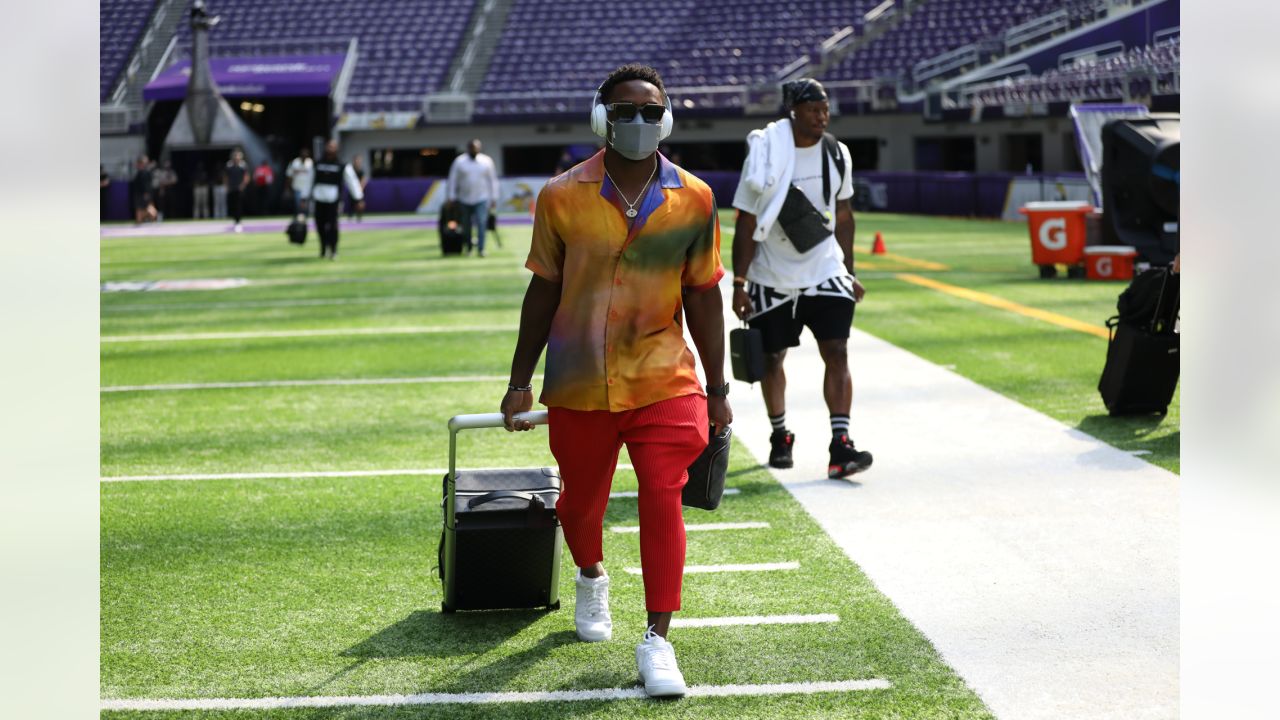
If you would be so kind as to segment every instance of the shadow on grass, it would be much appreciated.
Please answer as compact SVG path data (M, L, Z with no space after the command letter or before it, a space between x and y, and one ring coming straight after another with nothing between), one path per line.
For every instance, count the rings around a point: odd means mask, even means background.
M1149 451L1141 455L1143 459L1156 464L1165 464L1178 461L1180 453L1180 430L1156 435L1157 431L1167 427L1166 423L1173 423L1165 416L1153 414L1114 417L1106 414L1085 416L1077 425L1076 429L1126 451Z
M538 610L514 610L461 612L445 614L437 610L419 610L341 653L345 657L376 659L418 657L446 657L477 654L487 652L508 641L544 616L546 612Z

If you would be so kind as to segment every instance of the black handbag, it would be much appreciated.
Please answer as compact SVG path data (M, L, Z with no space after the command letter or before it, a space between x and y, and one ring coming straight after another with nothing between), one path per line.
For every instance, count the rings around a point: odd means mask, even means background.
M788 189L785 199L777 219L787 238L799 252L807 252L815 247L831 235L831 230L827 229L826 220L798 187L792 184Z
M709 443L702 453L688 469L688 480L682 491L682 502L684 506L714 511L719 505L723 495L726 480L732 432L732 428L726 425L718 436L713 429L709 429Z
M765 363L762 332L759 328L742 327L730 331L729 336L731 366L734 379L753 384L763 379L765 371Z

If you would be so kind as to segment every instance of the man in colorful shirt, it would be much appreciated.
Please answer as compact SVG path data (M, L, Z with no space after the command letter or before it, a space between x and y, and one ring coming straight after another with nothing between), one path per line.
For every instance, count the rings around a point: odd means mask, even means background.
M532 425L513 416L532 408L531 377L544 346L548 348L542 401L549 409L550 447L559 464L564 488L556 508L577 567L575 625L580 639L600 642L611 637L607 576L602 565L602 524L620 448L626 444L638 478L641 557L649 626L637 650L637 661L648 695L683 695L686 687L666 635L673 611L678 611L686 547L680 495L690 465L707 445L709 424L717 431L732 422L723 370L724 337L718 217L711 188L657 153L657 143L671 128L671 109L658 73L648 66L628 65L615 70L600 87L593 109L592 128L606 139L606 149L549 182L537 197L532 246L526 265L534 274L524 300L509 389L501 404L508 430L529 430ZM705 394L683 336L682 313L699 352L708 385Z

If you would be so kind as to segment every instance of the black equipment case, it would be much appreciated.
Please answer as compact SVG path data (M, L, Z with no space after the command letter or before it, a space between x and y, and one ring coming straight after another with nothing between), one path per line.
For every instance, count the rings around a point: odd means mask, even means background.
M1105 364L1098 388L1109 415L1157 413L1165 414L1176 388L1180 373L1179 336L1175 331L1179 294L1178 277L1167 268L1151 269L1136 278L1120 300L1121 314L1108 320L1107 324L1112 330Z
M545 607L551 611L559 607L559 581L563 534L554 508L560 493L559 471L549 468L456 470L456 434L463 429L503 427L502 414L459 415L450 419L449 472L444 478L442 507L444 520L438 552L440 573L443 584L443 611ZM544 411L519 415L535 424L545 424L548 416Z
M301 245L305 243L308 232L308 227L305 215L299 214L290 223L286 229L286 234L290 243Z
M470 250L470 237L463 222L460 206L446 203L441 211L438 223L438 229L443 255L459 255Z

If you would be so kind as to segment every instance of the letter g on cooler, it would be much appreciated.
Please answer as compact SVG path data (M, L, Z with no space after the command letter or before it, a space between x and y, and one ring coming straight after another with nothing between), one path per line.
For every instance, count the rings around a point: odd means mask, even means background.
M1061 250L1067 247L1066 218L1047 218L1041 223L1038 237L1039 241L1044 248L1053 251Z
M1108 278L1112 276L1114 271L1113 260L1110 256L1104 256L1097 259L1095 265L1095 270L1097 275L1104 278Z

